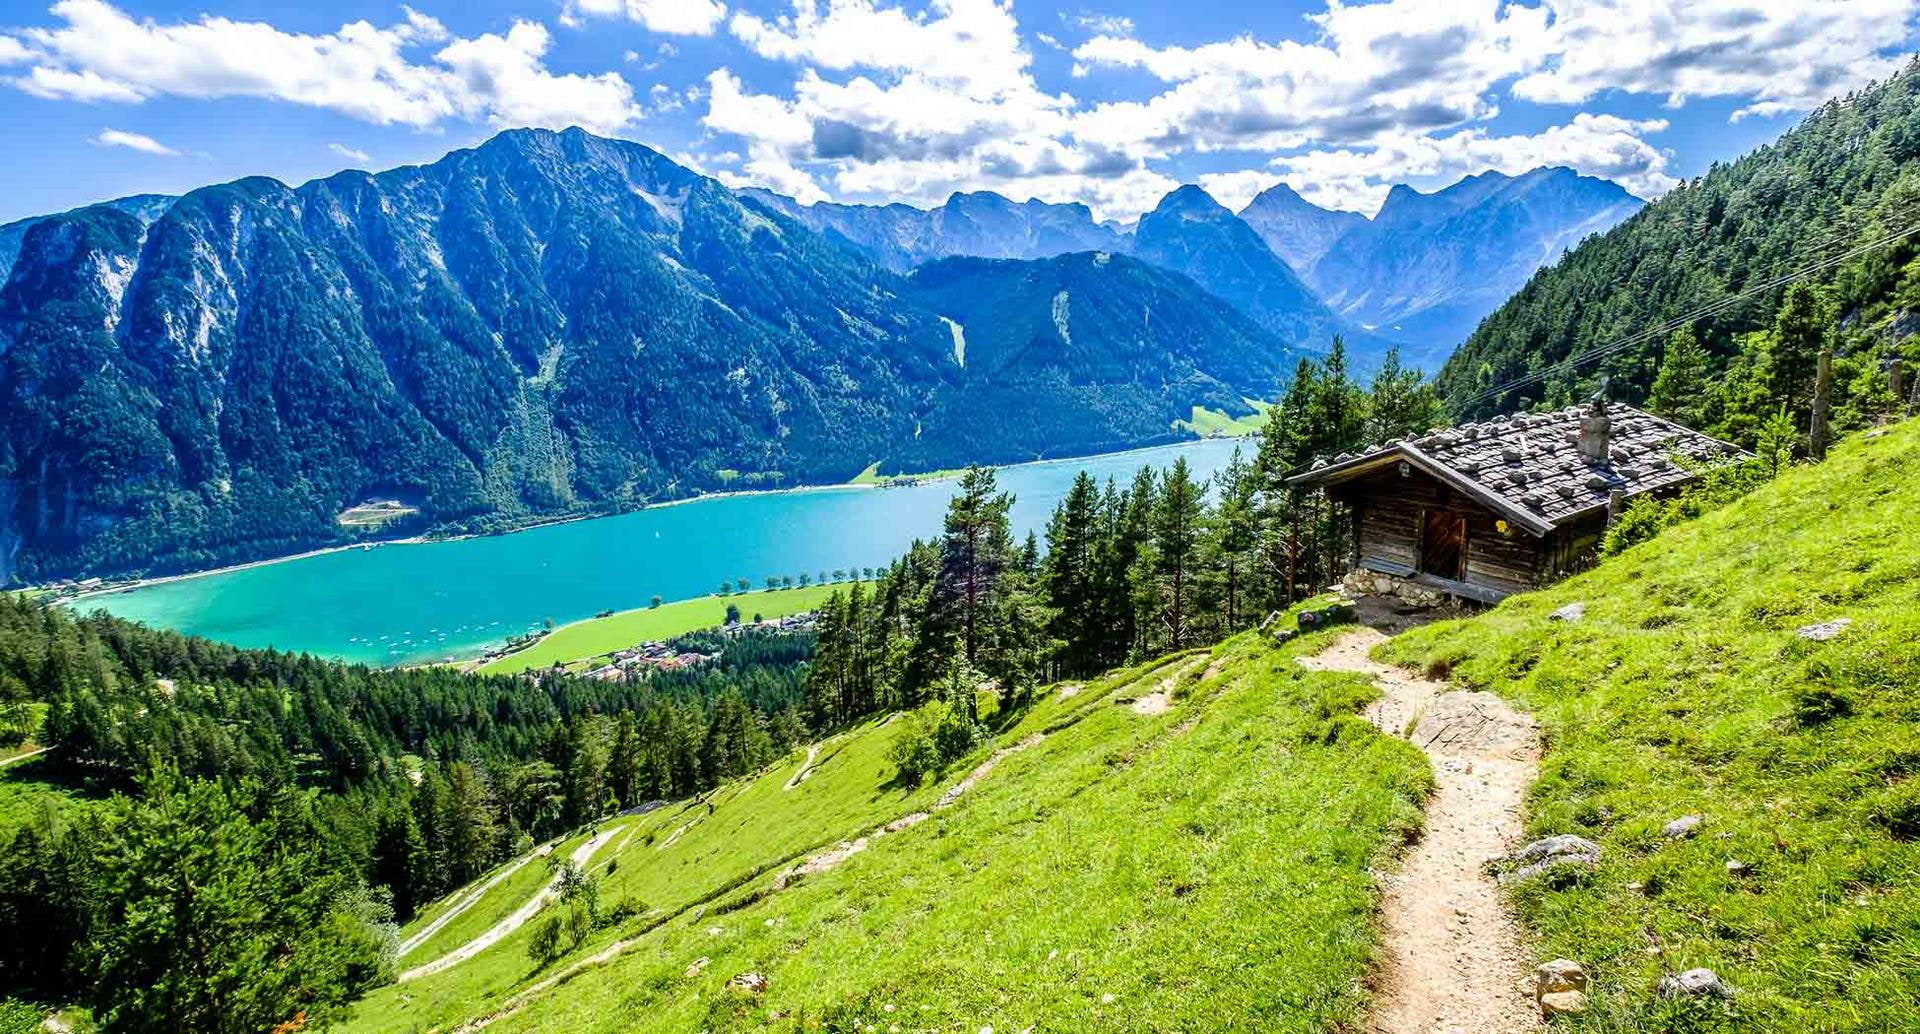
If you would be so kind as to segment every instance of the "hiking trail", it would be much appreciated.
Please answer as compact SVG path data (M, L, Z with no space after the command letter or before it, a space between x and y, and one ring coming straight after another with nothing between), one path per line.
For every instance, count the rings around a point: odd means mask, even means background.
M399 974L397 982L404 983L439 972L476 955L497 943L533 919L558 892L560 874L556 873L533 897L515 911L478 936L438 958ZM596 852L626 827L622 825L603 830L575 848L569 857L575 865L584 868Z
M1541 1029L1530 994L1531 963L1518 925L1504 905L1483 863L1510 852L1522 832L1521 809L1525 791L1536 776L1540 749L1536 725L1491 693L1463 691L1369 659L1369 652L1387 636L1362 627L1348 632L1318 655L1298 659L1308 669L1369 675L1382 694L1366 711L1367 720L1387 734L1408 740L1429 755L1436 786L1424 809L1424 832L1405 854L1398 872L1384 878L1380 906L1381 950L1366 1029L1377 1034L1514 1034Z

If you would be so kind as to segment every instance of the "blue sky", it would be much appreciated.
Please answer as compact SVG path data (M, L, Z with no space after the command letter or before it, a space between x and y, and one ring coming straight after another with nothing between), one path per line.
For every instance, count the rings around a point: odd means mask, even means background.
M755 183L810 199L936 203L958 188L1090 203L1103 218L1131 218L1181 182L1198 182L1231 206L1282 180L1320 204L1371 212L1396 181L1431 190L1473 172L1563 163L1650 196L1779 134L1816 103L1895 70L1913 47L1917 0L1700 0L1678 5L1660 0L1393 0L1343 4L1206 0L1070 3L994 0L417 0L412 5L360 0L325 5L208 0L0 1L0 108L13 153L0 167L0 221L143 191L172 193L252 174L296 182L349 167L376 169L429 160L510 126L574 124L647 143L729 183Z

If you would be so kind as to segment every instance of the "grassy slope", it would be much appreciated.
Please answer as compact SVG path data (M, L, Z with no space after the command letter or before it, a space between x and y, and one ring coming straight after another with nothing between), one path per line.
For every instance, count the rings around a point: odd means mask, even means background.
M1251 435L1263 429L1269 420L1270 403L1252 399L1245 399L1254 411L1243 416L1234 417L1221 410L1209 409L1198 406L1191 407L1192 416L1188 421L1174 421L1175 429L1184 428L1196 434L1206 436L1217 432L1223 435L1235 437Z
M1390 659L1451 669L1454 679L1508 695L1542 717L1551 745L1530 803L1529 834L1577 833L1600 842L1606 855L1591 879L1571 888L1522 887L1518 904L1544 941L1543 952L1585 961L1600 993L1581 1030L1704 1029L1791 1031L1920 1029L1920 780L1920 480L1920 421L1908 421L1880 439L1845 443L1823 466L1798 470L1738 504L1679 528L1552 590L1513 599L1484 617L1416 630L1387 645ZM1650 993L1664 968L1712 967L1740 990L1734 1010L1662 1006ZM1839 617L1856 622L1843 636L1824 644L1799 639L1797 627ZM1664 822L1691 812L1705 816L1700 836L1672 843L1661 836ZM1584 621L1566 624L1545 620L1551 610L1576 599L1588 603ZM1749 877L1728 875L1730 858L1754 867Z
M877 721L824 743L814 775L785 791L801 757L716 793L712 813L696 802L643 815L604 879L603 901L642 901L650 910L537 974L525 956L525 931L448 973L376 994L358 1009L350 1030L407 1031L440 1028L498 1009L515 992L562 973L617 938L638 938L628 951L531 995L493 1030L715 1030L904 1028L1094 1030L1246 1029L1320 1031L1351 1023L1364 1003L1360 982L1372 949L1370 865L1418 822L1416 800L1430 784L1422 757L1351 717L1372 691L1351 676L1303 673L1290 658L1322 644L1317 637L1275 651L1249 635L1228 642L1209 678L1205 653L1171 658L1091 684L1067 699L1052 692L995 740L998 747L1046 737L1004 758L966 794L925 822L879 838L837 867L773 891L773 874L817 850L928 805L987 755L985 750L922 789L894 784L884 752L901 724ZM1171 712L1145 717L1119 704L1174 677L1181 690ZM769 976L770 992L756 1001L723 990L729 977L750 970Z
M907 480L920 481L931 481L957 478L966 471L958 468L915 473L911 472L904 472L881 475L879 471L882 461L876 461L851 479L847 484L858 485L885 486L894 482Z
M743 618L749 620L757 613L769 619L816 609L834 590L844 591L850 583L772 590L756 590L737 595L705 597L616 613L603 618L592 618L561 626L529 648L476 667L482 673L515 672L604 655L648 640L658 640L724 623L727 605L738 605Z

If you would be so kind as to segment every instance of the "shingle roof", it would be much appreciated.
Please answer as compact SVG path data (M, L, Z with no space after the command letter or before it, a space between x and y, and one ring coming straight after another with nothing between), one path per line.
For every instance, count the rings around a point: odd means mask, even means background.
M1463 425L1396 442L1363 454L1345 454L1288 480L1306 486L1337 483L1402 458L1506 515L1538 535L1558 524L1607 504L1610 491L1620 489L1629 497L1691 481L1701 465L1746 454L1735 446L1621 403L1608 403L1606 411L1610 421L1608 461L1590 461L1576 448L1580 418L1590 410L1587 405L1549 412L1516 414Z

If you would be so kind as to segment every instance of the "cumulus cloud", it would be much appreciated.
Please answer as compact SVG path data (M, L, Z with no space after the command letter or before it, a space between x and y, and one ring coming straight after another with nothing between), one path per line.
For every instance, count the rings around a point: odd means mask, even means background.
M1099 211L1137 212L1175 183L1133 158L1106 148L1085 146L1072 137L1073 97L1047 93L1037 85L1011 4L1002 0L934 0L919 14L873 0L835 0L825 6L799 0L789 14L770 19L744 13L733 16L728 29L759 56L802 66L787 97L751 93L726 69L710 76L706 127L742 138L748 155L737 176L798 196L825 194L937 203L956 190L995 189L1012 196L1084 201Z
M1034 89L1027 71L1032 59L1022 44L1010 0L933 0L927 13L916 17L899 7L868 0L830 0L824 13L813 0L796 0L792 13L771 20L738 12L728 25L734 36L763 58L803 63L834 71L865 69L890 72L945 84L974 97L1003 96Z
M322 108L374 123L429 127L451 118L473 119L497 125L583 125L609 132L639 117L631 87L615 73L592 76L549 72L542 61L552 41L544 25L516 21L506 34L455 40L438 21L407 8L403 22L382 29L364 21L348 23L332 34L286 33L264 22L242 22L214 16L174 24L136 19L103 0L61 0L51 10L62 25L19 32L27 71L8 80L18 88L41 97L129 104L163 96L205 99L256 97Z
M1664 119L1637 120L1583 113L1568 122L1529 134L1495 135L1477 127L1439 136L1404 134L1382 140L1372 147L1311 150L1272 158L1267 169L1200 177L1202 185L1228 206L1238 208L1259 191L1283 181L1320 206L1373 213L1394 184L1411 180L1439 184L1488 170L1514 175L1543 166L1566 166L1585 174L1611 179L1644 198L1658 197L1678 181L1668 171L1670 156L1643 139L1669 128Z
M1132 36L1136 25L1130 18L1120 15L1083 10L1071 15L1062 13L1062 20L1074 27L1104 36Z
M1673 107L1697 97L1739 97L1753 101L1736 112L1734 118L1803 110L1896 69L1904 58L1886 52L1910 37L1916 13L1913 0L1797 0L1791 4L1761 0L1719 0L1682 4L1650 0L1546 0L1554 16L1546 44L1552 59L1513 85L1514 96L1549 103L1579 103L1609 90L1664 96Z
M157 156L180 157L183 152L162 143L151 136L104 127L91 141L98 146L125 148Z
M339 156L354 162L363 164L370 161L370 155L365 151L335 142L327 144L330 151Z
M699 36L711 35L726 16L727 6L717 0L568 0L561 19L568 24L578 24L590 17L620 17L640 24L650 31L667 34Z
M1296 147L1315 140L1355 141L1392 133L1443 130L1491 116L1496 110L1492 86L1534 67L1547 26L1546 11L1488 0L1464 0L1438 5L1427 0L1391 0L1363 6L1335 6L1311 19L1322 34L1315 42L1264 41L1245 36L1195 47L1155 47L1130 37L1097 35L1072 52L1083 67L1140 69L1171 86L1149 100L1110 102L1091 109L1075 125L1080 139L1157 156L1191 150L1267 150Z

